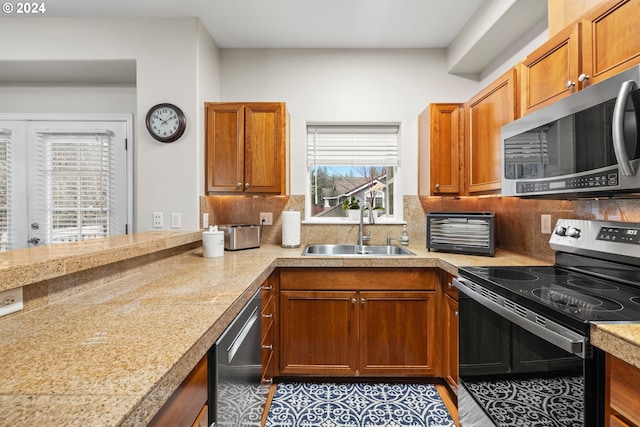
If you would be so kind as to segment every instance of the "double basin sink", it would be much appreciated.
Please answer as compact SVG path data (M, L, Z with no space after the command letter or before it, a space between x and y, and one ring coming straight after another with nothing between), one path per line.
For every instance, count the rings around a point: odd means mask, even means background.
M399 256L416 255L402 246L392 245L366 245L362 246L358 245L340 244L312 244L306 246L302 253L303 256L390 256Z

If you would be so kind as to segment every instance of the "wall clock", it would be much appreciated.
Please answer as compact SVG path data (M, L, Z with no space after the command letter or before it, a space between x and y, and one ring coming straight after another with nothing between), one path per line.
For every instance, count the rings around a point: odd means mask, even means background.
M186 118L182 110L178 107L169 103L161 103L150 108L146 117L146 126L151 136L160 142L167 143L173 142L179 139L183 134L186 128Z

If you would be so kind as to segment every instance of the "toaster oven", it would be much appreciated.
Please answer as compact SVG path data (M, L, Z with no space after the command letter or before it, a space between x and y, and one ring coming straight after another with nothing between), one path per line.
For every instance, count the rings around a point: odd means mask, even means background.
M429 251L434 250L457 253L490 256L495 255L495 214L491 212L431 212L426 215L426 225L427 231L426 246Z

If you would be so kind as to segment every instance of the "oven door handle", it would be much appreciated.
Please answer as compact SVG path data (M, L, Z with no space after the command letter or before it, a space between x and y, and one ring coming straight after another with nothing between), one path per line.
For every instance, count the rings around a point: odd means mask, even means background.
M558 347L582 358L586 358L587 338L570 330L527 309L521 306L517 305L517 314L513 308L516 307L516 303L509 304L511 308L505 306L504 302L508 300L501 296L473 282L463 278L459 277L453 280L454 285L466 295L480 304L517 325ZM480 289L482 294L475 290ZM490 295L490 298L484 295Z

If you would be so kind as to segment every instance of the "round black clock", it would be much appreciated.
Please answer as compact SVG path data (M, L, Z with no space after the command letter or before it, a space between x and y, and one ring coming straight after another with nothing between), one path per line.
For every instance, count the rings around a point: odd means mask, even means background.
M161 142L168 143L178 140L183 134L186 128L186 117L180 108L172 104L166 103L154 105L149 110L146 117L146 126L152 137Z

